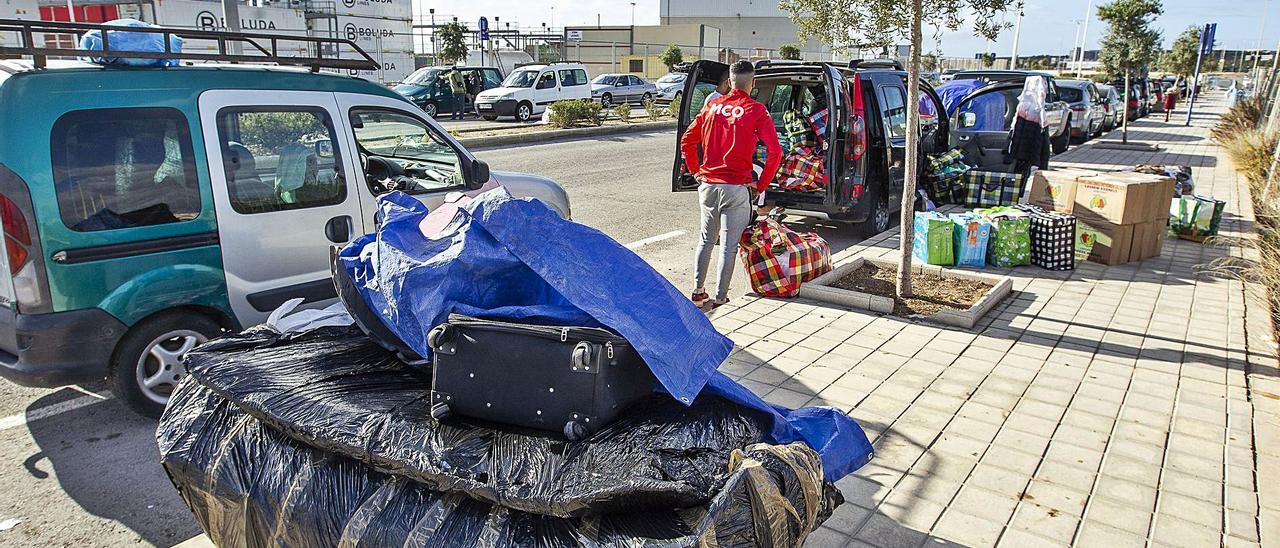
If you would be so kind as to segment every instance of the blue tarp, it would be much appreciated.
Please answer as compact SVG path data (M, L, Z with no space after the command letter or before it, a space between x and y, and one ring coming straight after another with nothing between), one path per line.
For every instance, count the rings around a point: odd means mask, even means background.
M791 410L770 404L716 370L733 349L732 341L715 330L705 315L643 259L598 230L563 219L540 201L513 198L501 188L484 193L458 211L449 224L437 234L422 233L428 207L407 195L396 191L380 198L382 222L377 233L361 237L342 250L338 257L370 306L396 335L423 357L431 355L425 335L454 312L484 318L561 325L603 326L625 337L643 357L666 393L688 406L702 391L775 416L770 442L804 441L821 454L827 479L835 481L871 460L872 448L859 425L838 409L820 407Z
M936 87L935 90L939 95L948 114L949 115L954 114L956 109L963 98L974 91L986 85L986 81L974 79L963 79L961 80L952 80L944 83Z
M108 39L111 50L119 52L133 52L166 53L164 34L143 32L109 31ZM83 57L82 59L96 64L107 65L118 65L148 67L163 67L179 65L179 59L164 59L97 57ZM89 51L99 51L103 49L101 32L97 30L87 31L79 40L79 49ZM160 28L152 24L132 19L118 19L103 24L109 26L143 28ZM180 53L184 41L178 36L170 35L168 53Z

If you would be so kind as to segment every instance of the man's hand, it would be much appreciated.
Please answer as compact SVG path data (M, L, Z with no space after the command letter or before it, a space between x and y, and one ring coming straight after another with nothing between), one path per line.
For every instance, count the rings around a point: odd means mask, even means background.
M759 217L765 217L771 214L772 208L765 206L757 206L756 212Z
M700 184L708 184L706 177L701 174L694 174L695 181L699 183Z

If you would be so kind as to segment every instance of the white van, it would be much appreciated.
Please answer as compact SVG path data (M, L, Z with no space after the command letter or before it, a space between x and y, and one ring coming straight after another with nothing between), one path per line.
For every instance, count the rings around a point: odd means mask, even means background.
M512 116L521 121L527 121L541 114L551 103L562 100L591 98L590 83L585 66L579 63L553 63L548 65L529 65L518 67L507 76L500 87L481 92L475 99L475 109L484 119L492 121L501 116Z

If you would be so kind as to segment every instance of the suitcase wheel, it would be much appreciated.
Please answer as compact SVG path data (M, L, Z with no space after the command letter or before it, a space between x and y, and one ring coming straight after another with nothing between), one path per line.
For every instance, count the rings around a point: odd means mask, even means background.
M563 433L566 439L570 441L579 441L588 437L589 433L587 429L580 423L576 421L567 421L563 428Z
M449 405L443 402L437 402L431 406L430 413L432 418L438 421L446 419L451 413Z
M574 349L572 355L572 370L576 371L585 370L589 371L592 361L593 349L593 345L585 340L577 344Z
M453 326L446 324L442 324L432 329L427 336L427 341L430 347L434 350L440 350L443 344L447 342L453 338Z

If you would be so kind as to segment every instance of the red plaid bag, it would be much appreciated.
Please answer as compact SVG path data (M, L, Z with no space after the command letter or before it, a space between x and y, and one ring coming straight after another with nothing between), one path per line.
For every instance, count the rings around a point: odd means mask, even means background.
M739 254L748 273L753 291L763 296L774 297L789 297L797 294L802 283L809 281L831 270L829 243L815 233L799 233L791 230L778 220L765 217L744 232L739 244Z
M781 189L796 191L815 191L823 189L827 183L822 153L810 147L796 147L793 151L785 156L775 176L775 180Z

